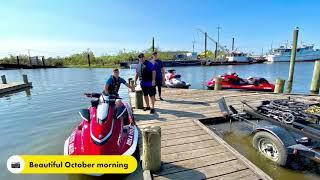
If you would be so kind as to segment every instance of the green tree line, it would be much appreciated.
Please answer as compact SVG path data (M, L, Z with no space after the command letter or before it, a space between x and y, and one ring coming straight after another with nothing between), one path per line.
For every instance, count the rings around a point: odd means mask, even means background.
M138 60L137 57L140 52L136 51L130 51L126 52L124 51L120 51L114 55L110 55L106 54L101 56L95 56L93 52L89 49L80 53L79 53L64 57L51 57L45 58L45 64L48 65L68 67L88 67L88 58L90 58L90 63L92 67L118 67L121 62L134 61ZM174 59L176 54L186 53L188 51L162 51L158 48L154 49L158 52L159 59L164 60L170 60ZM10 55L9 57L5 57L0 60L0 64L17 64L17 56ZM28 55L19 55L19 63L28 65L30 62ZM151 58L152 48L143 51L147 59Z

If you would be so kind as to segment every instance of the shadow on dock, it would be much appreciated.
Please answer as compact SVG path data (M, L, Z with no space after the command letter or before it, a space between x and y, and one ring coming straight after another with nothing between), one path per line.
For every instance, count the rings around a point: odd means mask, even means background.
M155 108L155 114L149 114L149 111L145 111L147 112L143 114L135 114L135 119L138 119L139 121L150 120L157 120L165 122L169 119L165 117L160 117L161 114L164 114L174 116L174 118L188 117L197 119L206 117L203 114L189 111L182 111L170 109L166 109L162 108L161 109L157 108Z
M183 104L198 105L209 106L211 105L207 102L199 101L195 101L179 100L165 100L166 102L174 104Z
M157 177L160 176L165 179L189 179L190 177L191 174L192 176L192 180L193 178L198 179L206 179L206 175L203 173L195 169L191 169L176 165L172 163L170 163L162 162L162 166L159 172L157 172L153 173L153 177Z

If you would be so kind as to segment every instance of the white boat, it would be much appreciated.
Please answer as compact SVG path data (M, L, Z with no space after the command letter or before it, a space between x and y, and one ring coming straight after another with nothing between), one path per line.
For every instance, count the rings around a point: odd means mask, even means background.
M296 61L311 61L320 60L320 50L318 49L314 49L314 46L312 45L303 45L302 47L298 47L297 49L296 56ZM280 47L273 50L270 54L266 55L266 58L268 62L289 62L291 57L291 49L293 48L288 48L284 46L280 46Z
M245 53L237 51L234 51L228 54L227 55L226 57L228 62L233 62L248 63L250 62L250 57Z

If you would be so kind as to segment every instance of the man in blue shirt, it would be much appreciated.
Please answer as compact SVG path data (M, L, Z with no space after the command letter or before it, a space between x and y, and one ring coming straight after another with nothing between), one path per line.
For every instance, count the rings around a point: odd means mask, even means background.
M155 103L155 96L156 92L155 85L156 72L153 64L145 59L144 55L142 52L138 57L141 61L142 62L141 73L141 79L140 83L142 91L143 91L145 103L146 103L147 107L144 108L145 112L147 110L150 110L150 113L153 114L155 113L154 105ZM149 99L150 97L151 103L151 107L150 109Z
M119 69L114 69L113 71L113 75L110 76L107 80L104 88L104 92L109 95L114 95L119 97L119 96L118 92L121 84L124 84L133 91L134 91L134 87L131 87L124 79L119 76Z
M150 61L154 66L155 67L156 75L156 87L158 88L158 92L159 98L161 101L163 100L161 94L161 88L164 83L165 79L165 70L163 64L163 62L162 61L158 59L158 55L157 52L153 52L152 55L152 59Z

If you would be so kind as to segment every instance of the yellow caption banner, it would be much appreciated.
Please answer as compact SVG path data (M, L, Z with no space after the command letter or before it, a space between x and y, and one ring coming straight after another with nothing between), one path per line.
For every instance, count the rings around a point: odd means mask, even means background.
M30 174L124 174L131 173L135 171L137 167L137 163L136 159L132 156L101 155L83 155L75 156L53 155L22 155L20 156L16 155L10 157L7 162L7 167L9 171L13 173Z

